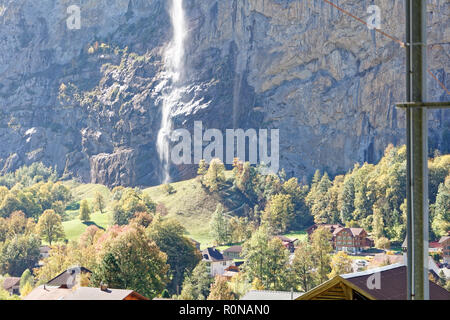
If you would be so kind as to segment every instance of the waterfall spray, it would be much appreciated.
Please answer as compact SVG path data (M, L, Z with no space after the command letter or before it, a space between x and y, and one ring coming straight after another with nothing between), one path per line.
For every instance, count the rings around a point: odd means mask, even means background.
M180 81L182 76L184 52L184 43L187 33L185 18L183 7L183 0L172 0L170 12L171 21L173 29L173 38L167 49L165 50L164 57L165 70L167 75L167 82L171 84L171 88L164 95L162 101L162 114L161 125L157 140L157 150L159 154L163 175L162 182L166 183L170 182L170 137L172 130L171 112L173 108L179 101L181 94Z

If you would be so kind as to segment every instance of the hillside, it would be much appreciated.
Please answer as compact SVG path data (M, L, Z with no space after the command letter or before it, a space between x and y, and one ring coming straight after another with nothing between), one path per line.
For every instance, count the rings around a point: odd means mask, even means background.
M240 194L232 189L229 182L219 193L210 193L205 190L197 179L191 179L189 180L173 183L174 192L169 195L164 190L163 185L147 188L142 191L149 195L154 202L158 203L163 203L168 212L168 217L177 219L187 230L189 236L200 242L202 246L212 244L209 232L209 223L211 214L216 208L219 203L223 205L226 211L232 211L236 214L239 214L244 200ZM72 190L73 202L76 208L81 200L86 199L92 205L95 193L100 192L104 197L106 201L106 209L104 215L97 211L91 215L91 222L83 223L78 219L79 210L67 210L66 213L69 218L63 224L66 234L66 238L70 240L77 239L84 231L88 226L94 224L102 228L107 228L111 223L111 217L112 193L107 187L97 184L81 184L71 181L64 184ZM230 176L232 172L227 172L225 176Z

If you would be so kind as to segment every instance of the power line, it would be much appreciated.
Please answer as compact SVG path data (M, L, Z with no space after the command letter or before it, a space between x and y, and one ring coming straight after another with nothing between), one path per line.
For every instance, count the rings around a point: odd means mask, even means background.
M368 23L361 19L357 17L351 13L340 7L328 0L323 0L323 1L349 16L361 23L369 27ZM411 44L403 42L397 38L386 33L377 28L374 28L375 31L396 42L402 47L405 48L405 47L410 45ZM430 69L427 69L428 73L432 76L432 78L438 82L440 86L444 89L447 94L450 95L449 91L441 81L432 73ZM433 46L437 44L432 44L428 46Z

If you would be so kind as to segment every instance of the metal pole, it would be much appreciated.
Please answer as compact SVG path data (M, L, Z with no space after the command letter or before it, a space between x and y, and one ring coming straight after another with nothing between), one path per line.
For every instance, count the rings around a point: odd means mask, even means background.
M407 235L408 290L408 300L429 300L428 261L428 149L427 140L428 136L427 115L427 108L422 107L411 109L407 108L406 116L407 146L407 208L408 212ZM409 102L419 103L426 101L426 40L426 0L406 0L406 35L408 43L407 50L407 93Z

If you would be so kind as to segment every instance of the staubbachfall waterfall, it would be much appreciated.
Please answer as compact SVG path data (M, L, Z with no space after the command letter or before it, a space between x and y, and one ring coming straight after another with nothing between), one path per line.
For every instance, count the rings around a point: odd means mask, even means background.
M171 0L170 14L173 31L173 36L171 41L164 54L164 59L166 78L166 85L171 87L163 93L162 104L162 113L160 130L157 139L157 149L160 160L162 172L161 183L169 183L171 179L170 174L170 138L172 130L171 112L180 100L182 89L180 84L183 73L184 61L184 44L187 33L185 15L183 7L183 0Z

